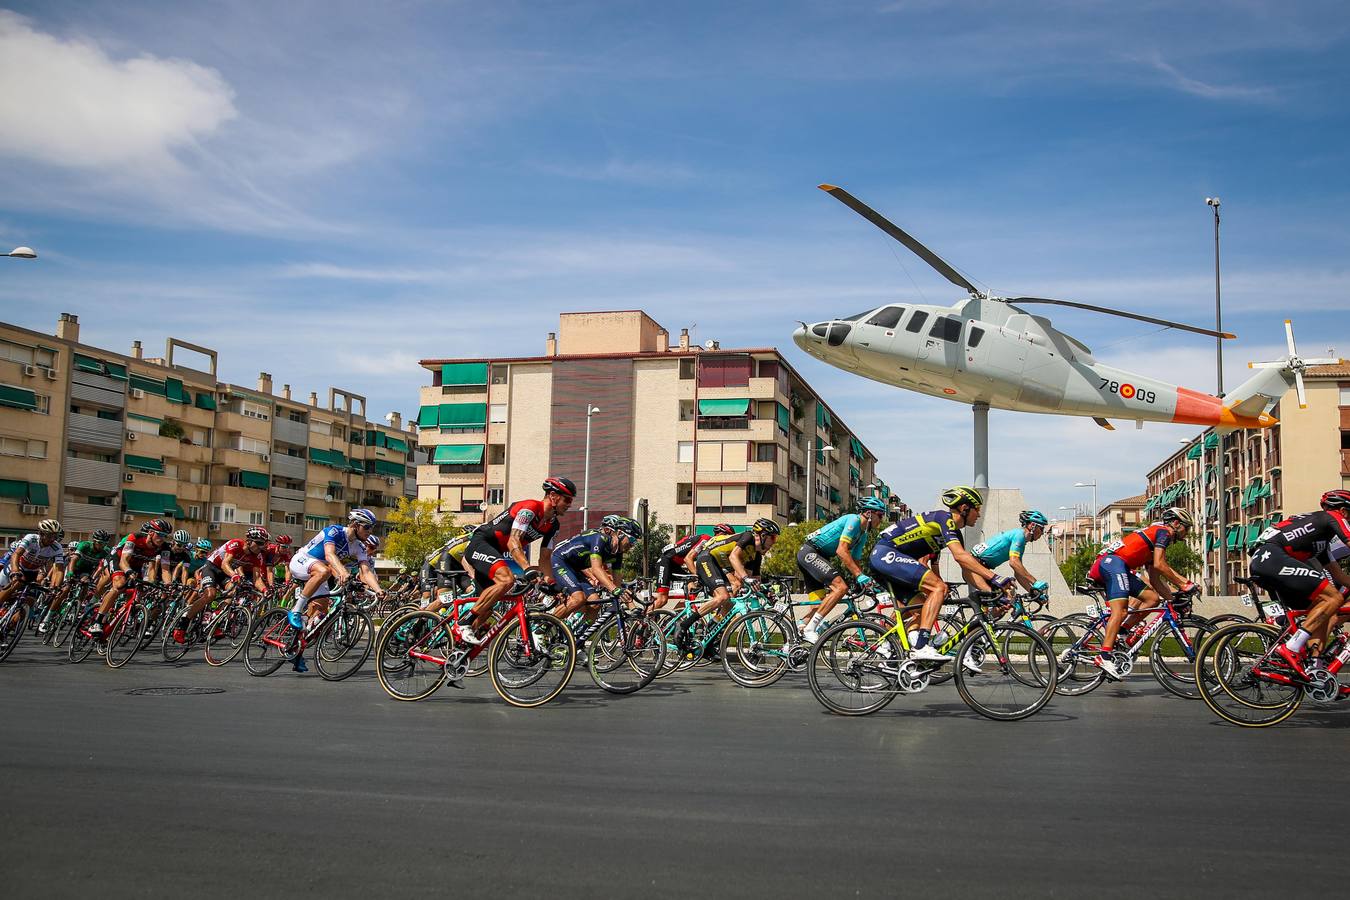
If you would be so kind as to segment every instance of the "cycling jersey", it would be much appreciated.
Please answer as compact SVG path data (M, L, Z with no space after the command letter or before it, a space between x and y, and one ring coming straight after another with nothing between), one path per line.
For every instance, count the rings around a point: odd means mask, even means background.
M192 551L188 549L177 550L172 548L166 543L162 548L160 555L160 562L172 572L178 565L187 563L191 558Z
M687 559L697 555L704 543L710 539L711 535L699 533L689 535L672 545L669 545L662 550L662 556L669 555L672 562L683 565Z
M288 563L295 551L291 546L284 546L274 543L268 543L263 552L263 558L267 567L273 568L279 565L283 566Z
M440 569L447 568L447 563L453 561L457 566L461 561L469 543L472 532L459 535L444 544L425 557L424 563L434 568Z
M211 566L223 570L223 561L229 555L233 567L241 567L257 569L262 567L263 561L260 553L247 553L246 542L239 539L234 539L224 543L211 552L207 560Z
M730 565L730 553L739 546L741 552L741 562L748 567L753 564L758 564L759 552L755 544L755 534L749 531L730 535L714 536L704 543L700 551L700 555L706 554L724 568Z
M549 547L560 526L559 520L555 517L546 520L543 500L524 500L515 502L475 530L474 535L483 539L503 553L507 551L510 534L514 530L523 533L523 544L527 545L540 540L543 547Z
M992 569L1007 562L1013 557L1020 558L1025 550L1026 536L1024 528L1018 527L1000 533L976 545L971 552L984 566Z
M208 561L208 556L198 556L194 554L187 562L187 570L190 575L195 575Z
M17 560L19 571L31 574L44 570L53 565L65 566L65 552L64 547L59 540L43 546L39 533L30 533L13 544L4 564L5 571L9 571Z
M70 559L72 573L76 576L93 573L107 557L107 547L96 548L92 541L81 541L76 546L75 550Z
M806 541L812 545L824 556L831 557L837 554L839 544L846 541L849 545L849 551L854 560L861 561L863 557L865 541L865 534L860 516L856 514L845 514L816 530L807 537Z
M1112 555L1120 558L1130 571L1153 562L1155 549L1168 547L1172 539L1172 534L1169 528L1161 523L1155 523L1123 536L1105 546L1099 554L1098 560Z
M312 560L321 560L325 558L327 545L332 544L340 560L354 560L359 563L367 563L369 559L364 545L361 541L349 542L346 527L334 524L326 527L314 536L296 555L306 557Z
M943 548L954 543L963 545L960 527L956 525L954 517L949 510L943 509L915 515L901 520L889 526L881 532L876 544L876 549L886 548L915 559L920 559L938 552Z
M1273 544L1295 559L1304 561L1314 558L1323 561L1329 560L1332 541L1338 539L1344 543L1350 543L1350 520L1343 512L1319 510L1311 513L1290 517L1267 528L1259 535L1251 551L1254 556L1262 544Z
M129 553L131 557L128 561L129 567L132 571L138 571L148 563L158 558L161 548L154 545L149 534L138 534L125 536L116 548L115 560L119 560ZM115 561L114 568L120 568Z
M563 541L553 552L552 559L555 566L562 562L578 571L588 567L593 559L598 558L610 568L621 560L622 554L611 546L611 542L599 530L587 530Z

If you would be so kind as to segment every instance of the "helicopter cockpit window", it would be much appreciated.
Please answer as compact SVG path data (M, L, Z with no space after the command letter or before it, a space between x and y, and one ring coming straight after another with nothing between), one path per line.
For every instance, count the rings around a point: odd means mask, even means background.
M930 337L935 337L948 342L959 342L962 325L960 321L948 316L939 316L935 321L930 331Z
M905 326L906 331L914 333L919 333L922 329L928 317L928 313L921 310L916 310Z
M827 343L830 346L836 347L841 345L850 332L852 326L835 322L830 328Z
M906 308L902 306L888 306L868 319L867 324L889 329L895 328L903 316Z
M829 325L825 323L821 323L812 327L812 333L820 337L826 337L829 327Z
M967 336L967 342L969 347L974 348L978 346L984 334L984 330L976 326L972 325L969 330Z

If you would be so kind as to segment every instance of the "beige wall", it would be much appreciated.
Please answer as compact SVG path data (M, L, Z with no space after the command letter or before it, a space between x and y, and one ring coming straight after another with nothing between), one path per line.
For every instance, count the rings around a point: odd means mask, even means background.
M649 501L649 510L663 523L690 524L691 507L677 505L676 485L693 481L693 463L678 463L678 446L683 432L687 441L692 434L691 424L678 422L679 400L686 395L692 397L692 381L680 381L677 359L637 360L634 365L634 392L641 401L634 404L632 490L635 497L646 497Z
M552 388L551 365L546 364L512 364L510 368L510 385L505 502L539 495L541 482L549 476Z
M1281 453L1284 513L1289 514L1317 509L1321 493L1341 485L1339 390L1337 379L1308 379L1306 383L1307 409L1299 409L1292 391L1281 405Z
M576 355L581 354L642 352L655 350L659 325L643 313L635 311L564 313L560 317L558 354Z

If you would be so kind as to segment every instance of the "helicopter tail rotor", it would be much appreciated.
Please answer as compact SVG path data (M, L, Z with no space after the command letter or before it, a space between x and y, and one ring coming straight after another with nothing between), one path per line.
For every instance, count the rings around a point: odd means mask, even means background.
M1288 354L1285 359L1271 362L1249 362L1249 368L1258 369L1278 369L1285 377L1285 382L1291 382L1295 389L1300 410L1307 408L1304 372L1309 366L1338 364L1340 360L1336 358L1317 358L1311 359L1303 358L1298 355L1293 333L1291 320L1286 319L1284 323Z

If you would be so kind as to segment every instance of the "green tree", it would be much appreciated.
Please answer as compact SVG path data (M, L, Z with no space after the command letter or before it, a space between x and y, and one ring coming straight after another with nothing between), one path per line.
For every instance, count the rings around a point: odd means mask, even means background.
M670 524L660 523L654 513L650 513L645 527L648 574L654 574L658 560L664 547L672 542L673 528ZM624 555L621 566L624 576L629 578L641 576L643 572L643 543L639 542Z
M1203 567L1203 560L1199 552L1192 546L1189 539L1169 544L1165 551L1165 558L1168 564L1179 574L1188 578L1201 571Z
M1101 544L1094 542L1081 542L1060 566L1061 573L1070 587L1086 581L1088 571L1091 567L1100 550Z
M402 498L387 517L388 533L383 546L384 554L398 562L403 569L419 568L425 556L449 540L454 530L454 518L452 514L439 512L436 501Z
M821 520L813 520L806 522L787 526L783 528L774 546L765 559L762 566L762 574L769 575L795 576L798 574L795 559L797 553L806 537L824 524Z

